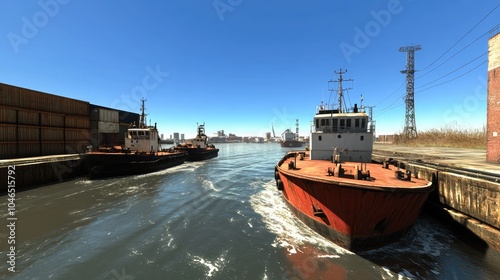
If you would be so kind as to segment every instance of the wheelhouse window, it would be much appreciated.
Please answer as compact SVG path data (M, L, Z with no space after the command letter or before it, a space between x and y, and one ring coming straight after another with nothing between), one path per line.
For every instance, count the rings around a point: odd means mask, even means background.
M347 119L346 122L346 128L349 129L351 128L351 119Z
M367 119L363 118L361 123L361 127L364 128L366 127L366 120Z
M355 128L358 128L360 125L360 119L355 119Z
M333 119L332 122L332 131L337 131L338 129L338 119Z
M340 119L340 129L345 129L345 119Z

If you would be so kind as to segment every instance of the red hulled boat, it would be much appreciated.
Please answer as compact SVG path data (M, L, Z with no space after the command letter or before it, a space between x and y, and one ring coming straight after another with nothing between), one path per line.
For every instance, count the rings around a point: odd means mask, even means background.
M364 107L358 108L356 104L350 111L343 107L342 70L337 81L338 85L338 109L331 109L326 105L322 105L318 108L311 131L309 150L288 152L278 163L275 168L275 177L277 186L292 212L307 225L340 246L355 252L383 246L400 238L411 228L420 213L424 203L433 188L431 182L413 177L410 172L389 164L376 164L371 162L373 131L373 126L369 117L364 111Z

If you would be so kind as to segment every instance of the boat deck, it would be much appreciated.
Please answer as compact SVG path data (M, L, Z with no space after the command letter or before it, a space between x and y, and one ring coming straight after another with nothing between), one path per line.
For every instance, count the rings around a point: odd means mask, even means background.
M151 156L149 155L160 156L170 155L179 154L183 154L186 153L182 151L166 152L155 152L154 154L147 152L136 153L134 152L127 153L121 152L113 152L97 151L93 151L89 153L86 154L97 154L116 155L136 155Z
M308 151L290 152L278 165L280 172L284 174L311 180L339 185L371 189L407 189L416 190L420 189L425 190L431 187L431 182L417 178L411 175L410 180L400 179L396 178L396 171L402 171L402 177L407 176L404 169L400 169L393 165L389 165L387 169L383 168L383 164L352 162L343 162L339 163L343 170L345 175L338 177L338 166L334 163L328 160L310 160ZM364 179L355 179L356 169L356 165L366 177L369 170L369 176ZM290 168L290 162L294 167ZM303 153L303 159L300 158Z

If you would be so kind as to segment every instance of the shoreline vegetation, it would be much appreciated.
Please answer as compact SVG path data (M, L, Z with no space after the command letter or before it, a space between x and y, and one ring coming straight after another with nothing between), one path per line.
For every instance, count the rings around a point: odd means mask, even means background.
M416 138L406 138L402 132L395 135L394 138L393 144L397 145L419 147L425 146L430 147L448 147L459 148L482 149L486 149L487 133L486 127L478 128L472 129L474 128L458 128L444 127L446 128L432 129L425 131L418 131Z

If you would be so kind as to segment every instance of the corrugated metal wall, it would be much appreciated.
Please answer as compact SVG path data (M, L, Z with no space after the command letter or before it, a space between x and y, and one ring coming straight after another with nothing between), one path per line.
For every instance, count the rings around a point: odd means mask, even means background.
M0 83L0 159L40 156L45 155L72 153L82 153L89 144L89 134L90 126L88 102L63 97Z
M137 122L139 118L138 114L104 107L92 104L90 104L90 137L91 145L96 146L105 146L124 145L125 134L131 123Z

